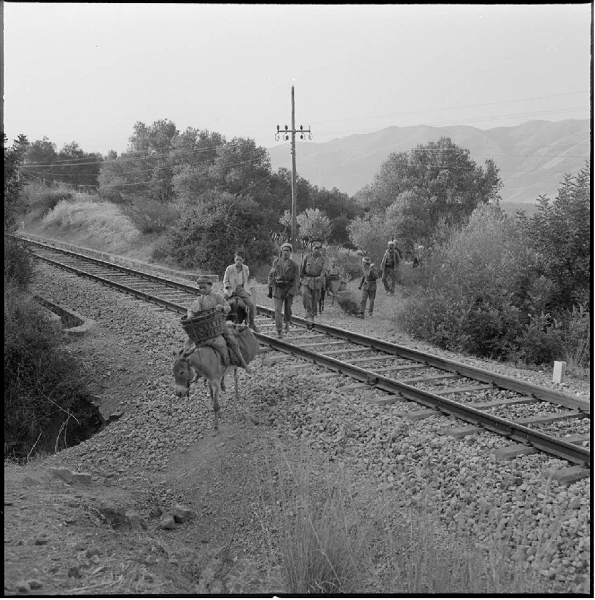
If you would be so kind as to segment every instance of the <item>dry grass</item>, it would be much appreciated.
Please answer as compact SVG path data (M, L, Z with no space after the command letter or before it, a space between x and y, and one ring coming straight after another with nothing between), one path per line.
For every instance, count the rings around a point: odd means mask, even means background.
M361 521L355 513L355 504L347 491L350 487L336 478L324 478L326 483L321 487L317 482L318 473L311 462L302 459L292 460L282 454L265 480L278 482L268 490L268 497L262 499L260 520L269 541L273 564L279 564L282 573L280 582L277 577L276 588L283 588L279 593L300 594L345 594L361 592L366 587L361 583L365 572L362 566L365 561L365 532L360 529Z
M107 202L97 202L84 198L80 198L73 201L62 201L42 219L42 224L45 229L53 231L59 234L78 235L85 238L93 238L97 244L108 251L126 253L131 244L135 242L140 234L128 218L123 215L117 205Z
M528 531L509 532L495 510L478 518L478 530L486 532L481 543L472 543L458 524L448 530L432 512L429 504L403 510L389 491L379 492L373 486L365 493L349 479L342 470L327 471L305 458L308 454L306 449L298 458L290 460L285 456L279 456L267 474L266 480L273 482L262 498L259 517L269 543L271 563L279 566L282 576L268 587L280 594L417 594L421 595L466 594L547 594L546 574L562 518L530 534L538 537L537 549L533 544L532 557L528 562L525 550L531 547ZM583 591L588 591L588 581L584 581Z

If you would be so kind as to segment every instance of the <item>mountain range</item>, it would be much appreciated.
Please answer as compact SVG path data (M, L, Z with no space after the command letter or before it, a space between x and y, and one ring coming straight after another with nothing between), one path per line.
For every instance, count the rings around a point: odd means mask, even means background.
M483 166L486 160L491 158L499 169L503 187L501 191L502 203L534 204L540 194L554 199L565 173L577 174L591 154L590 120L567 120L556 122L536 120L516 126L495 128L484 130L465 125L440 127L422 126L400 127L392 126L373 133L352 135L322 143L296 141L296 168L298 175L319 187L329 189L335 188L351 196L367 184L371 184L381 165L391 153L408 152L420 144L438 141L440 137L448 137L458 146L469 150L471 159L479 166ZM290 142L268 148L274 172L280 167L291 169Z

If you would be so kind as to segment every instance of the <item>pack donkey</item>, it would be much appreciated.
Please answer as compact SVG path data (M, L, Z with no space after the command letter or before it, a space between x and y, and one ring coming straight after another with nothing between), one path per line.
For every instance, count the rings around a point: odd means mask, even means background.
M218 433L219 398L221 391L226 391L225 378L227 373L233 371L235 387L235 399L239 402L237 366L233 365L224 365L219 353L209 346L196 347L194 345L187 350L182 349L173 352L174 356L173 372L175 380L174 392L177 397L190 396L190 385L202 377L208 382L209 389L214 411L214 436ZM246 326L240 326L228 325L234 328L242 354L246 363L250 363L258 353L259 343L250 329Z

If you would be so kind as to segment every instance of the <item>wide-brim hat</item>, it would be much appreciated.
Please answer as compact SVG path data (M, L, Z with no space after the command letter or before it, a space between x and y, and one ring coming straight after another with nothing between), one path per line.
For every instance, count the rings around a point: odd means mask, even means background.
M293 249L292 244L288 242L282 244L281 249L285 248L289 248L292 252Z
M213 283L213 281L207 276L201 275L201 277L200 275L196 281L196 284L208 284L212 285Z

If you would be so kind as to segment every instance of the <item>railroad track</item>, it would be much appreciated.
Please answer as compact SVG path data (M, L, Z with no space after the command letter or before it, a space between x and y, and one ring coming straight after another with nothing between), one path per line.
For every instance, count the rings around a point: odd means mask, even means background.
M274 338L273 310L258 305L260 333L256 335L261 343L281 352L274 360L289 356L305 360L339 375L346 375L359 383L340 388L346 392L361 388L384 390L393 396L384 402L406 399L424 406L425 410L408 413L409 418L417 419L443 414L454 416L466 422L468 426L452 430L451 435L461 436L484 430L493 431L517 443L498 451L504 459L540 451L566 460L574 465L563 475L569 481L590 475L590 404L582 399L434 355L319 323L307 330L305 320L294 316L292 327L283 339ZM162 277L145 273L31 239L24 239L37 259L131 295L143 302L149 302L182 315L197 295L197 288Z

